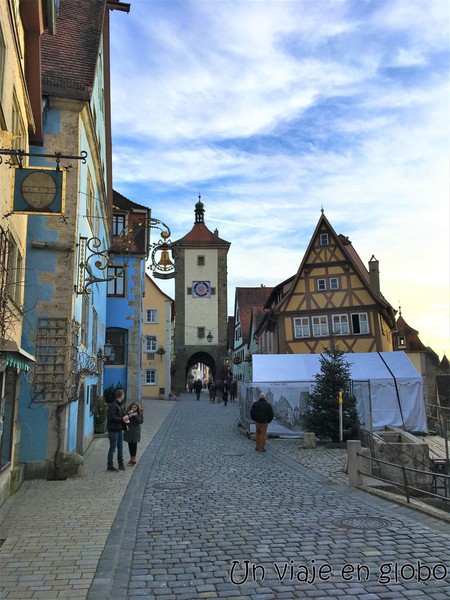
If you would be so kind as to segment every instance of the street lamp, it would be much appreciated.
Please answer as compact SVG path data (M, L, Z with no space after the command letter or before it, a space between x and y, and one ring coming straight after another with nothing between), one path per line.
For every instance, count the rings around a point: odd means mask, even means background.
M209 343L212 343L213 339L213 335L211 331L209 331L208 336L207 334L206 338Z

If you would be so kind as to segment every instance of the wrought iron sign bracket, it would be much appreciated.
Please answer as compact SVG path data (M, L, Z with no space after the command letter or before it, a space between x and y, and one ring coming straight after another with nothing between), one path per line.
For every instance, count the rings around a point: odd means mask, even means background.
M175 267L169 256L169 252L172 243L170 239L171 232L169 227L164 223L158 219L150 218L150 228L160 230L160 238L157 242L150 244L151 249L150 258L150 264L149 269L153 271L153 276L162 279L169 279L174 277L174 273ZM156 254L160 251L162 256L158 262L156 260Z
M81 160L83 164L86 164L87 155L87 151L82 151L79 156L75 155L68 155L57 152L51 154L27 152L21 149L17 150L11 149L0 148L0 164L3 163L2 155L4 155L17 158L19 168L23 168L23 162L25 157L52 158L56 163L56 169L61 170L60 162L62 159L75 160ZM4 162L11 168L17 166L9 160ZM72 164L62 167L67 170L72 168Z
M105 283L114 280L121 276L126 265L124 265L122 270L111 277L97 277L93 271L93 267L100 271L104 272L109 266L114 255L110 253L107 249L101 250L101 243L100 239L95 237L89 238L81 236L78 245L78 282L75 288L76 295L89 294L91 291L90 287L95 283Z

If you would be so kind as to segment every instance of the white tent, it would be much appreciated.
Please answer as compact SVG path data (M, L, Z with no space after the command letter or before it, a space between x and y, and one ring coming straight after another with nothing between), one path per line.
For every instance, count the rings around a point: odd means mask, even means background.
M404 352L377 352L372 353L348 353L343 356L350 365L350 372L361 421L367 428L380 429L388 425L400 427L408 431L427 432L427 427L423 391L423 380ZM248 384L252 389L265 391L276 389L279 395L283 384L292 391L294 382L313 385L316 374L320 372L320 355L315 354L277 355L254 354L253 359L253 382ZM297 397L299 404L301 394ZM292 407L293 412L297 407Z

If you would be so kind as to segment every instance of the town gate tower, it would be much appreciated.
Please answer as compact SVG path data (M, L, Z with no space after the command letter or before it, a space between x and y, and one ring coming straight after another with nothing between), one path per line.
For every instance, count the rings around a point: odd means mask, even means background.
M190 232L172 244L172 253L175 265L175 308L174 359L172 371L172 387L177 393L185 390L189 369L197 363L201 363L209 367L214 378L222 377L227 356L227 254L231 243L220 238L217 231L211 232L206 226L204 220L205 209L200 197L195 206L195 222Z

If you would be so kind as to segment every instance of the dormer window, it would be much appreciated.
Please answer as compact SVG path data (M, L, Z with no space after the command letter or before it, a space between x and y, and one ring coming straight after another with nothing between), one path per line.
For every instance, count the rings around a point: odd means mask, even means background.
M320 246L328 246L329 244L329 237L328 233L321 233L320 236L319 240Z

